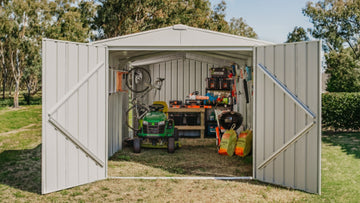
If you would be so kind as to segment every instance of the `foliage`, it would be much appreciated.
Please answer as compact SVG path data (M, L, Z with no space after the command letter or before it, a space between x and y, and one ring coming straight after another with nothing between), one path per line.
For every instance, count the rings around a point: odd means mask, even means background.
M2 84L3 96L5 100L5 90L8 89L10 95L15 84L14 99L14 106L18 107L20 90L26 88L27 92L25 96L29 103L31 96L41 89L41 42L43 37L62 40L85 42L98 38L107 38L159 28L176 24L185 24L191 26L256 38L256 34L251 27L246 24L242 18L235 19L233 18L229 24L225 19L226 2L222 1L212 9L209 0L138 0L134 1L126 0L89 0L85 1L65 0L9 0L0 2L0 80Z
M326 71L331 76L327 82L327 91L332 92L360 92L360 61L355 59L351 55L351 51L345 50L338 53L334 51L329 51L331 52L325 55L327 68Z
M28 95L28 93L24 91L21 91L19 95L19 104L20 106L25 105L40 105L42 102L41 92L37 92L36 94L31 96L30 98L26 98ZM0 108L5 107L10 107L15 105L13 103L14 101L13 97L7 97L4 99L0 99Z
M295 26L293 31L288 34L286 43L297 42L305 41L309 41L309 36L308 38L307 33L304 28L296 26Z
M154 29L180 23L198 27L209 27L210 22L209 18L211 14L210 4L208 1L196 0L187 0L189 1L182 0L178 1L154 0L138 0L134 1L130 0L114 0L110 1L104 0L100 0L100 4L97 9L97 15L94 22L94 27L98 30L99 34L98 38L107 38ZM115 12L118 15L114 15Z
M324 127L330 127L335 129L350 130L360 130L360 93L324 93L322 96L322 123Z
M73 0L9 0L0 2L0 56L2 77L3 95L3 100L5 97L5 90L7 85L10 90L13 82L15 84L14 99L14 107L19 107L19 94L21 88L26 87L27 93L28 103L30 103L30 96L36 93L41 87L41 43L42 37L47 37L56 39L85 42L90 38L91 34L90 24L95 13L94 1L85 1L77 2Z
M3 27L2 33L5 38L4 43L5 51L8 53L4 54L9 58L8 65L10 67L15 84L14 99L14 107L19 107L18 100L20 89L20 81L23 75L23 71L32 63L36 63L36 58L41 58L35 56L40 54L37 50L39 46L39 39L37 33L37 29L39 29L41 21L40 15L41 11L42 1L18 0L5 2L2 8L3 12L1 14L1 21L5 21L7 25Z
M316 38L323 39L325 42L327 50L334 50L338 52L346 47L350 47L355 57L355 59L359 59L360 56L358 42L359 44L360 22L360 0L353 0L349 1L343 0L323 0L313 4L312 2L308 2L306 6L303 10L304 15L308 16L313 24L314 28L310 30L312 35Z
M73 0L64 0L60 1L58 0L56 1L48 1L45 9L45 13L44 17L46 20L44 34L44 36L48 38L55 39L65 40L79 42L86 42L92 35L90 24L94 20L92 19L95 14L95 6L93 1L81 1L77 3Z
M328 86L328 91L333 91L338 92L343 91L347 92L352 91L359 91L359 78L360 48L359 44L360 22L360 0L353 0L349 1L345 0L321 0L316 3L308 2L306 6L303 10L304 15L309 17L315 28L309 30L313 37L323 40L324 49L327 53L326 55L327 71L330 75L330 79L327 84Z
M232 28L225 19L225 15L226 5L225 0L221 2L212 9L208 0L180 0L176 1L164 0L138 0L134 1L124 0L114 0L110 1L104 0L100 0L97 10L97 14L94 20L93 28L97 30L98 34L97 39L109 38L153 29L160 28L177 24L184 24L189 26L213 30L223 32L242 35L242 36L255 37L256 35L252 28L243 22L242 18L233 20Z
M252 27L245 23L244 19L241 17L239 18L231 18L230 22L229 23L230 28L229 33L231 34L243 36L253 38L258 38L257 34L255 32Z

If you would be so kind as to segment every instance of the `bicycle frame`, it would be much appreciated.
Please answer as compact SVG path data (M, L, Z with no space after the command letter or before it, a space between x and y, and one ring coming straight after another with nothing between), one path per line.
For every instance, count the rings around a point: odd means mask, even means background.
M149 87L147 90L142 93L138 93L137 92L138 96L134 96L134 98L129 102L133 105L127 110L127 124L129 128L135 131L139 130L138 129L129 125L128 121L129 119L129 112L132 111L133 111L133 115L132 116L134 120L132 121L134 122L138 121L137 122L145 116L150 110L147 104L145 104L140 100L142 99L151 91L154 89L158 91L162 89L161 88L163 84L163 79L159 79L155 81L155 85L149 84L145 84L149 86ZM154 97L156 94L155 92L155 94Z

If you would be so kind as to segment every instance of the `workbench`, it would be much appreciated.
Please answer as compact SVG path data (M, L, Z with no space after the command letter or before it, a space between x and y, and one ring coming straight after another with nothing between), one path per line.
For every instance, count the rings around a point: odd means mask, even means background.
M205 109L203 108L168 108L168 112L171 113L200 113L200 125L190 126L183 125L179 126L174 126L179 130L200 130L200 135L201 139L204 139L205 135Z

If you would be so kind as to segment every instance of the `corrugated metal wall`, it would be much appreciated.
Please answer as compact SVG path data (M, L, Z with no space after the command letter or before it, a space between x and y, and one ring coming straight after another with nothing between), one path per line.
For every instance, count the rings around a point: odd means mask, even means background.
M317 115L317 124L308 133L282 153L271 163L262 170L255 169L255 177L260 180L267 182L286 186L314 193L320 193L320 131L321 123L320 119L321 115L320 100L320 56L319 51L321 47L319 42L308 42L302 43L269 46L256 48L256 64L260 63L264 65L297 96ZM274 84L263 72L256 68L255 75L256 86L255 92L256 96L255 111L255 145L256 149L255 158L255 168L282 146L307 125L313 121L312 119Z
M72 89L90 71L98 64L105 61L105 48L101 47L95 47L84 44L50 40L44 40L43 43L43 102L42 161L42 192L47 193L106 178L106 164L103 168L99 166L62 134L53 127L48 121L48 111ZM107 163L105 138L106 132L106 83L105 63L86 83L57 110L53 116L60 124L103 162Z
M160 92L158 92L155 98L155 101L159 100L168 102L171 100L185 100L186 96L195 91L199 91L203 95L205 94L206 82L206 78L210 76L209 68L214 67L220 66L216 64L211 64L204 62L194 60L186 59L181 59L179 60L174 60L166 62L149 65L149 67L153 81L160 77L162 78L166 78L164 82L163 87ZM152 103L154 97L150 95L149 98Z
M126 125L126 111L128 104L128 93L124 92L119 92L115 93L116 91L116 71L112 70L109 70L109 93L112 93L109 95L108 106L109 110L108 117L108 157L111 157L113 154L122 149L122 145L123 139L128 137L128 129ZM110 56L109 61L109 67L118 67L117 62L118 64L118 58ZM123 81L123 88L125 85Z
M185 100L187 95L197 90L203 95L205 95L206 82L206 78L210 76L209 68L222 66L225 64L217 64L207 63L206 61L202 61L187 59L182 59L178 60L173 60L166 62L148 65L153 81L159 77L166 78L163 87L160 92L157 92L154 98L154 91L148 96L150 103L159 100L168 102L171 100ZM250 128L252 127L252 118L253 100L251 95L252 91L252 81L248 81L248 86L250 98L250 102L246 104L244 89L242 80L241 79L237 81L237 92L242 93L237 95L238 97L238 101L236 106L234 106L234 110L239 112L245 117L243 124ZM240 64L241 67L245 67L246 61Z

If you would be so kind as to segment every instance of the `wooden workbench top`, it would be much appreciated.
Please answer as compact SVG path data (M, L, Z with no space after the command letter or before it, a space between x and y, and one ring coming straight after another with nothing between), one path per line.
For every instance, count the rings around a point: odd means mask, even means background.
M205 108L168 108L168 112L201 112L199 113L205 112Z

